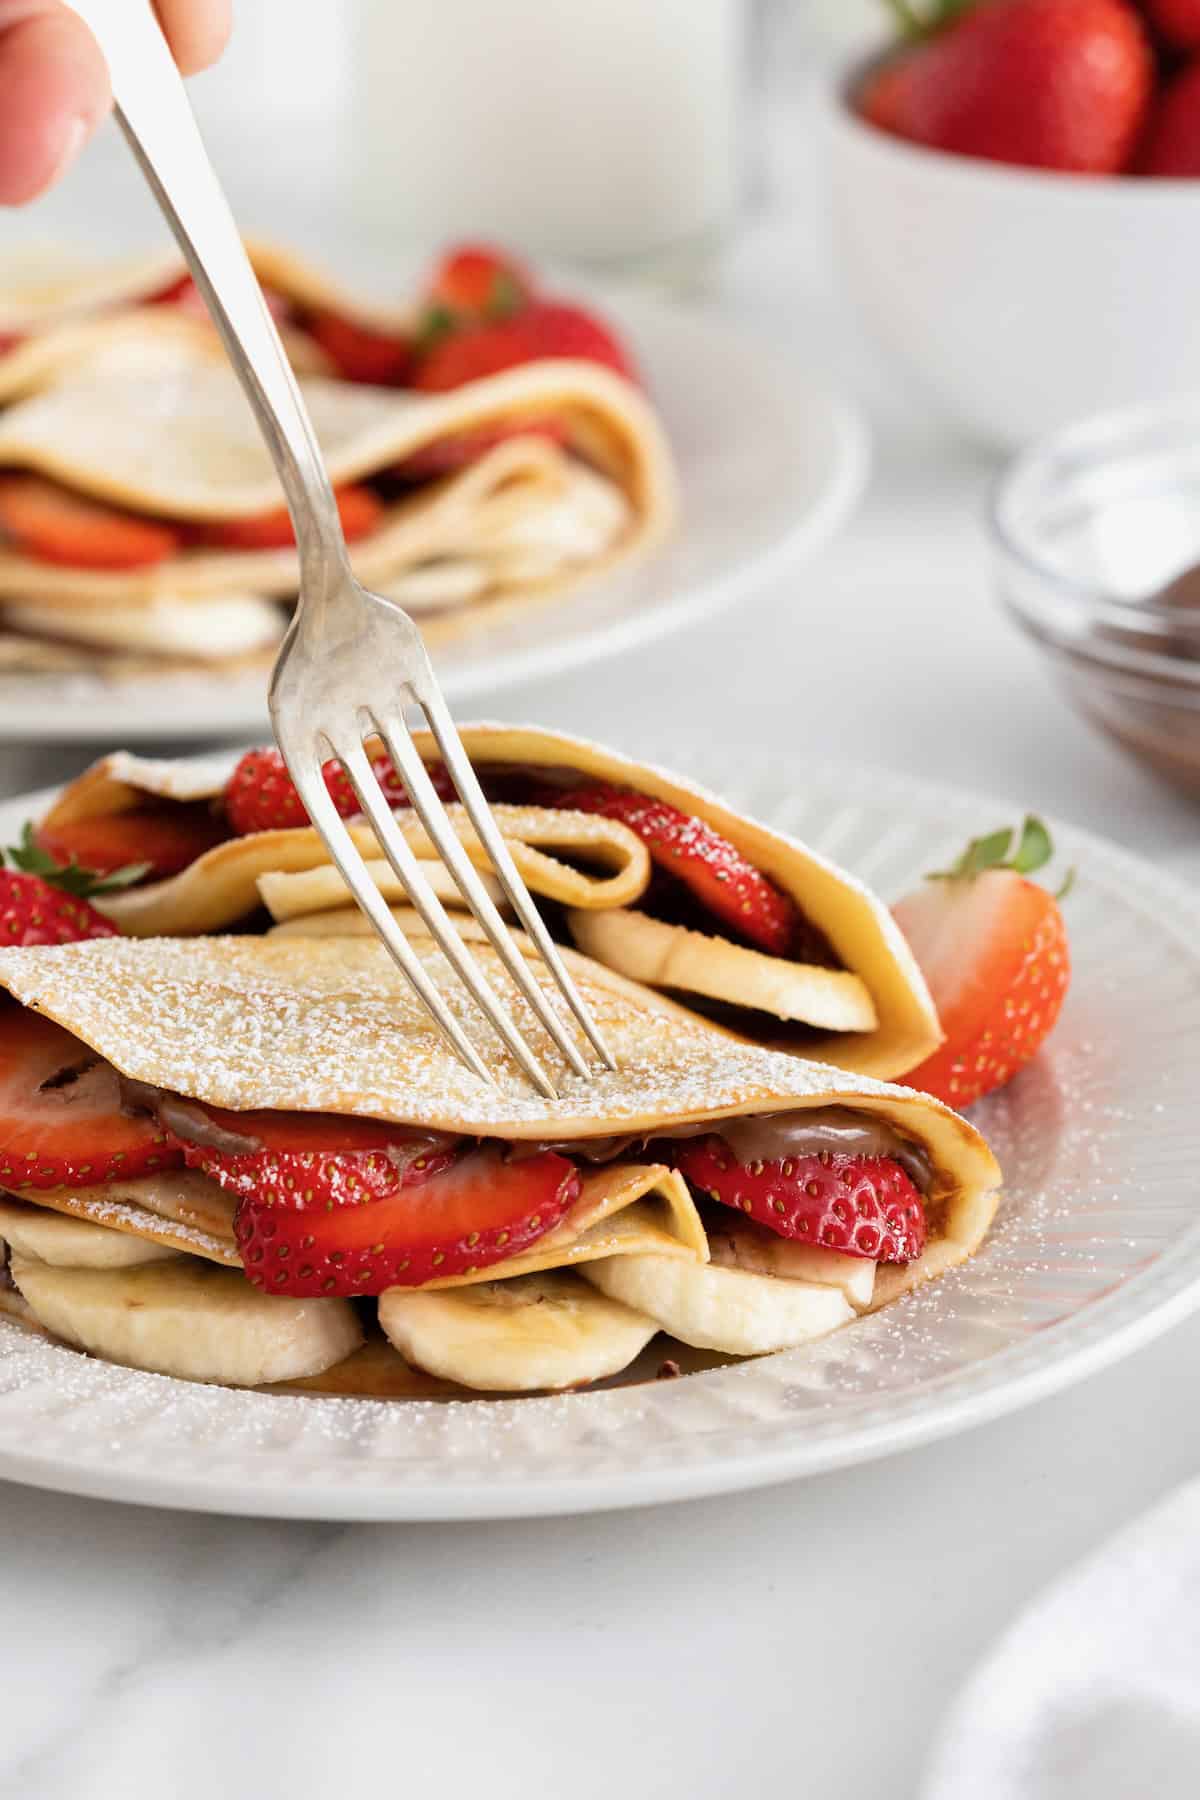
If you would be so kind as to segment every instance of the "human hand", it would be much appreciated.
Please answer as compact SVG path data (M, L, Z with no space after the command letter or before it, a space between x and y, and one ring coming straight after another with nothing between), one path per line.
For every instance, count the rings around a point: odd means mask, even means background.
M36 197L65 171L109 109L111 96L107 66L98 45L82 19L59 0L0 0L0 204L17 205ZM156 10L178 64L185 75L204 68L219 57L231 28L231 0L155 0Z

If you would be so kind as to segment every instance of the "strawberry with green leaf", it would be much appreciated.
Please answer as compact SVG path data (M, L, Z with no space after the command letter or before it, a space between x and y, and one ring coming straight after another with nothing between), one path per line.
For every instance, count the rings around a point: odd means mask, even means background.
M973 840L952 868L929 875L923 887L900 900L893 912L929 985L946 1036L944 1045L903 1080L961 1109L1009 1080L1036 1055L1058 1019L1071 976L1066 925L1058 903L1070 886L1070 875L1055 895L1029 878L1049 862L1054 852L1050 836L1041 820L1028 815L1018 835L1006 828Z
M148 864L134 865L102 875L71 860L64 866L37 844L33 826L26 824L20 844L8 848L6 856L12 872L5 868L5 854L0 852L0 947L29 947L119 935L117 928L89 902L94 897L126 887L144 878Z

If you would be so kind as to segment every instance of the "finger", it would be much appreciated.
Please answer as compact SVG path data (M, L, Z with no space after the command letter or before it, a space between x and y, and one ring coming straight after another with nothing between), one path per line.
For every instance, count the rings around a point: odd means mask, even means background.
M156 11L179 67L185 75L205 69L220 56L229 37L232 21L232 0L155 0Z
M111 100L107 67L97 44L80 18L53 0L0 0L0 204L21 204L37 195L64 171L108 109Z

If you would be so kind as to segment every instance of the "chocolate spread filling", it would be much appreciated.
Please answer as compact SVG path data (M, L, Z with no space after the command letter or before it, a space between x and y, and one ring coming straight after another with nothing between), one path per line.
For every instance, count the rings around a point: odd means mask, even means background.
M657 1154L667 1158L672 1143L709 1136L720 1136L739 1163L773 1162L833 1152L859 1157L879 1157L897 1161L923 1195L933 1186L934 1168L926 1150L906 1137L882 1117L843 1106L834 1106L686 1123L652 1131L563 1140L515 1140L506 1145L510 1159L520 1161L548 1151L567 1156L579 1163L603 1165L627 1155ZM231 1131L214 1121L202 1105L121 1075L122 1098L127 1110L154 1113L175 1136L225 1155L253 1154L264 1146L256 1136ZM394 1158L405 1165L415 1156L438 1154L466 1141L459 1135L398 1126Z
M594 1164L605 1164L630 1153L641 1154L649 1147L665 1155L671 1142L716 1135L724 1140L739 1163L771 1162L832 1152L862 1157L884 1157L898 1162L922 1194L928 1194L933 1184L933 1165L925 1149L906 1138L885 1119L847 1107L833 1106L815 1109L705 1121L668 1127L660 1133L635 1133L565 1141L539 1141L512 1145L512 1155L517 1158L552 1151Z

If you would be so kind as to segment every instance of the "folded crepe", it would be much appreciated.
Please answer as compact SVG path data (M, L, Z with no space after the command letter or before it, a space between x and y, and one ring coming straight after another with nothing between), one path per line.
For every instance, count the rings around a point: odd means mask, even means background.
M483 1046L496 1080L485 1084L456 1060L377 942L231 939L94 940L62 947L0 950L0 984L27 1013L0 1002L9 1110L0 1134L0 1235L8 1248L9 1313L111 1362L243 1387L303 1382L321 1393L429 1393L431 1380L485 1393L570 1387L624 1371L661 1330L701 1350L736 1356L796 1346L872 1310L972 1254L994 1216L998 1171L987 1145L969 1124L930 1098L734 1041L576 958L575 972L620 1065L586 1081L564 1073L557 1100L540 1099L477 1017L429 939L417 949L452 1009ZM54 1186L20 1137L22 1085L28 1090L25 1123L55 1156L55 1111L78 1143L81 1113L92 1123L107 1180ZM871 1224L864 1181L904 1190L903 1217L921 1222L907 1262L878 1260L899 1242ZM331 1126L390 1146L344 1176L318 1153L281 1161L279 1146L322 1144ZM771 1177L763 1204L724 1202L683 1172L714 1157L739 1180ZM137 1124L161 1167L113 1180L106 1133L116 1115L123 1145ZM782 1214L824 1184L834 1195L817 1243ZM494 1210L495 1196L531 1186L545 1200L481 1222L463 1208L463 1191ZM507 1004L520 1002L491 949L480 955ZM22 1075L23 1033L39 1041L36 1074ZM540 1027L530 1027L539 1055L554 1056ZM825 1247L838 1229L852 1253Z
M0 255L0 404L8 404L61 378L67 370L116 345L144 345L162 331L176 330L196 347L220 354L203 308L189 282L183 259L173 242L119 257L95 258L57 243L31 242ZM284 336L294 366L307 373L332 374L336 371L311 329L318 319L335 319L382 338L406 336L414 323L411 305L383 305L351 291L289 249L250 239L246 249Z
M272 463L235 376L205 348L183 341L165 310L136 339L111 346L43 391L0 413L0 471L11 538L0 549L0 634L39 646L71 643L94 658L136 654L209 665L274 651L297 589L299 566L295 546L257 547L260 523L279 514L282 498ZM428 642L443 644L483 620L491 624L651 549L670 531L675 515L675 478L669 446L651 405L629 381L591 362L548 358L436 395L313 377L304 382L306 400L334 482L352 495L360 516L350 554L359 578L419 617ZM82 501L120 509L121 529L154 532L141 566L87 566L70 517L51 545L14 529L12 481L33 476L38 508L58 502L64 513ZM471 460L447 473L426 473L435 445L471 443ZM554 438L535 427L554 420Z
M521 872L557 934L626 979L660 990L740 1036L887 1079L917 1066L942 1040L936 1012L915 961L887 908L855 878L796 840L746 817L685 779L571 735L531 726L464 725L461 736ZM243 925L263 907L289 937L369 932L315 830L301 827L227 838L166 879L146 882L96 902L124 933L145 936L209 933ZM718 833L759 873L772 896L793 909L789 939L777 953L763 950L709 910L700 911L685 884L653 861L642 838L619 818L575 809L589 788L645 796ZM163 809L221 806L238 753L171 762L118 753L101 760L63 791L40 825L46 846L85 844L78 833L111 815L154 816ZM365 822L349 827L385 897L402 904L405 896ZM434 854L414 814L402 808L395 815L418 858ZM472 860L487 870L487 859L459 806L448 808ZM428 761L437 753L427 734L416 733L417 748ZM427 866L440 883L442 868L431 859Z

